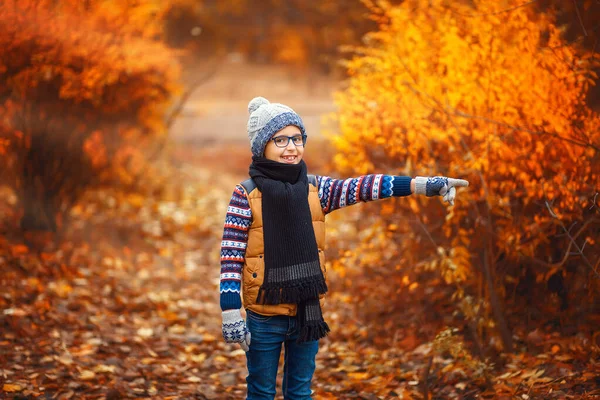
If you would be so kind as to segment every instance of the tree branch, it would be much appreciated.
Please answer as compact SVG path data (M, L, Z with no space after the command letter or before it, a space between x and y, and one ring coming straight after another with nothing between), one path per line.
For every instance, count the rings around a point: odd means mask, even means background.
M453 10L450 11L458 15L471 17L478 16L496 15L507 12L510 12L522 7L524 7L533 3L537 1L538 0L533 0L526 2L519 5L504 9L492 12L486 13L462 14Z
M485 117L468 114L458 110L450 106L441 105L437 100L428 94L421 91L413 86L410 82L402 81L402 83L414 92L423 95L438 105L446 115L452 115L465 118L477 119L497 125L506 127L515 130L529 133L533 135L544 135L544 134L552 136L578 146L586 148L587 147L591 148L600 154L600 147L592 143L581 142L570 138L564 137L556 133L541 131L534 131L523 127L515 126Z
M169 132L176 119L181 113L185 105L195 90L215 75L218 70L218 66L220 65L220 60L215 62L211 69L193 81L187 88L187 89L179 99L177 103L165 120L165 128L167 133ZM148 160L155 160L161 152L167 142L168 134L165 134L161 140L157 144L154 149L148 157Z
M600 147L596 146L595 144L589 143L580 142L570 138L564 137L556 133L543 131L535 131L522 127L515 126L505 123L494 120L484 117L472 115L454 109L454 115L461 117L468 118L477 119L494 124L510 128L516 130L529 133L535 135L542 135L546 134L567 142L584 148L589 147L596 151L600 153Z
M570 237L570 241L564 255L560 261L555 263L548 263L533 257L526 257L530 260L537 264L550 268L558 268L564 265L568 259L573 245L577 243L573 242L584 232L588 225L598 220L594 217L584 223L582 227L572 236L563 224L563 228L566 230L566 235ZM560 222L558 218L551 208L551 207L546 200L546 205L548 208L552 217Z
M177 105L173 109L167 118L165 123L167 131L170 129L175 120L182 111L185 104L196 89L211 78L217 71L218 69L215 65L215 67L194 81L189 86L187 90L183 94L180 98Z
M566 236L569 238L570 242L569 247L565 255L565 259L570 253L570 248L574 246L586 265L590 268L596 277L600 279L600 275L596 269L591 263L588 259L583 253L583 247L580 247L575 240L577 237L589 223L593 222L597 219L594 217L587 221L577 234L573 237L567 228L554 211L549 201L545 199L545 204L552 218L556 219L564 231ZM563 259L563 263L567 260Z
M578 18L584 34L584 36L588 37L588 34L582 20L576 0L573 0L574 5L576 12Z

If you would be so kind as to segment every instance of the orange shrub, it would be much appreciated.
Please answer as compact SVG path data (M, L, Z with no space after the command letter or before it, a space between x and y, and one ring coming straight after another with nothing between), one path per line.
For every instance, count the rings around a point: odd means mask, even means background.
M511 282L518 283L529 267L541 283L557 273L566 277L567 265L573 276L572 294L587 286L588 277L599 278L584 261L567 256L575 250L563 228L576 224L571 233L580 247L589 242L583 253L593 266L600 252L591 245L600 232L597 194L600 190L600 117L587 109L584 95L597 78L593 71L599 56L584 52L561 39L561 31L550 14L539 14L515 1L504 1L499 4L476 0L470 5L439 0L407 0L398 6L371 6L381 28L365 37L366 46L356 49L356 56L347 62L348 87L335 95L339 110L334 117L339 131L331 138L338 152L334 162L341 174L402 173L413 176L442 175L468 179L472 186L459 191L455 207L447 208L439 201L420 197L402 198L380 208L373 228L350 261L371 264L388 256L382 264L438 270L446 282L456 286L456 296L466 316L488 316L491 292L496 290L510 301L508 289L515 290ZM599 289L595 284L592 297L580 290L581 304L593 304ZM499 283L492 289L484 286L486 268L492 272L487 281ZM407 272L400 270L398 280Z
M22 208L21 228L57 230L57 216L69 208L85 188L109 179L113 161L125 143L133 143L138 150L143 144L143 139L164 133L163 120L171 95L178 90L179 65L173 51L154 39L160 32L159 17L166 2L140 1L134 4L108 0L95 2L34 0L6 0L0 7L0 80L6 84L0 86L1 140L6 140L8 156L0 158L2 177L18 194Z

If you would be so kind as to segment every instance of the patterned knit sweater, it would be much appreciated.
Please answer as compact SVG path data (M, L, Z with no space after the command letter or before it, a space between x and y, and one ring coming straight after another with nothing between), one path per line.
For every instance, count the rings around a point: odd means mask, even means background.
M222 310L242 308L241 297L241 280L249 229L252 222L252 214L248 200L241 185L236 185L227 210L221 247L220 303ZM405 176L396 176L376 174L341 180L323 176L317 176L318 194L323 211L325 215L337 209L358 203L392 197L407 196L411 194L410 187L411 177Z

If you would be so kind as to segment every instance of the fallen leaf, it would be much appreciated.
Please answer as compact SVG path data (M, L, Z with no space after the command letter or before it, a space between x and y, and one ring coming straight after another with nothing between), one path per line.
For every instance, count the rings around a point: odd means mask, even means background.
M3 312L6 315L11 315L15 316L20 317L28 315L28 313L22 309L18 308L10 308L3 310Z
M202 354L194 355L190 356L190 360L197 363L200 363L206 360L207 356L207 354L205 353L200 353Z
M25 245L21 245L15 245L11 247L11 250L13 257L17 257L17 256L26 254L29 252L29 248Z
M3 391L8 392L18 392L22 390L23 390L21 386L16 384L4 384L3 387Z
M217 338L217 337L211 334L207 333L203 335L203 341L208 342L213 342L218 339Z
M364 372L351 372L347 375L351 378L358 381L368 379L369 375L368 373Z
M96 375L93 371L85 370L83 371L82 371L80 375L80 379L85 380L91 380L95 378L96 376Z
M100 373L114 373L116 369L116 367L112 365L108 365L100 364L102 365L97 365L94 369L95 372Z
M137 330L137 335L143 338L148 338L153 336L154 332L152 328L141 328Z
M71 399L74 395L75 394L74 391L70 390L70 391L61 394L56 398L59 400L66 400Z

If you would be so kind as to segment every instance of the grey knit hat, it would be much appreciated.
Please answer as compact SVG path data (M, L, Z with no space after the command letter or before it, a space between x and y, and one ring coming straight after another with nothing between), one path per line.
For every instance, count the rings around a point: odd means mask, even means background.
M253 156L263 156L264 150L270 138L280 130L290 125L294 125L298 127L303 135L306 134L304 126L300 116L289 107L278 103L271 103L266 99L262 97L256 97L248 103L249 118L247 126L248 134L250 141Z

